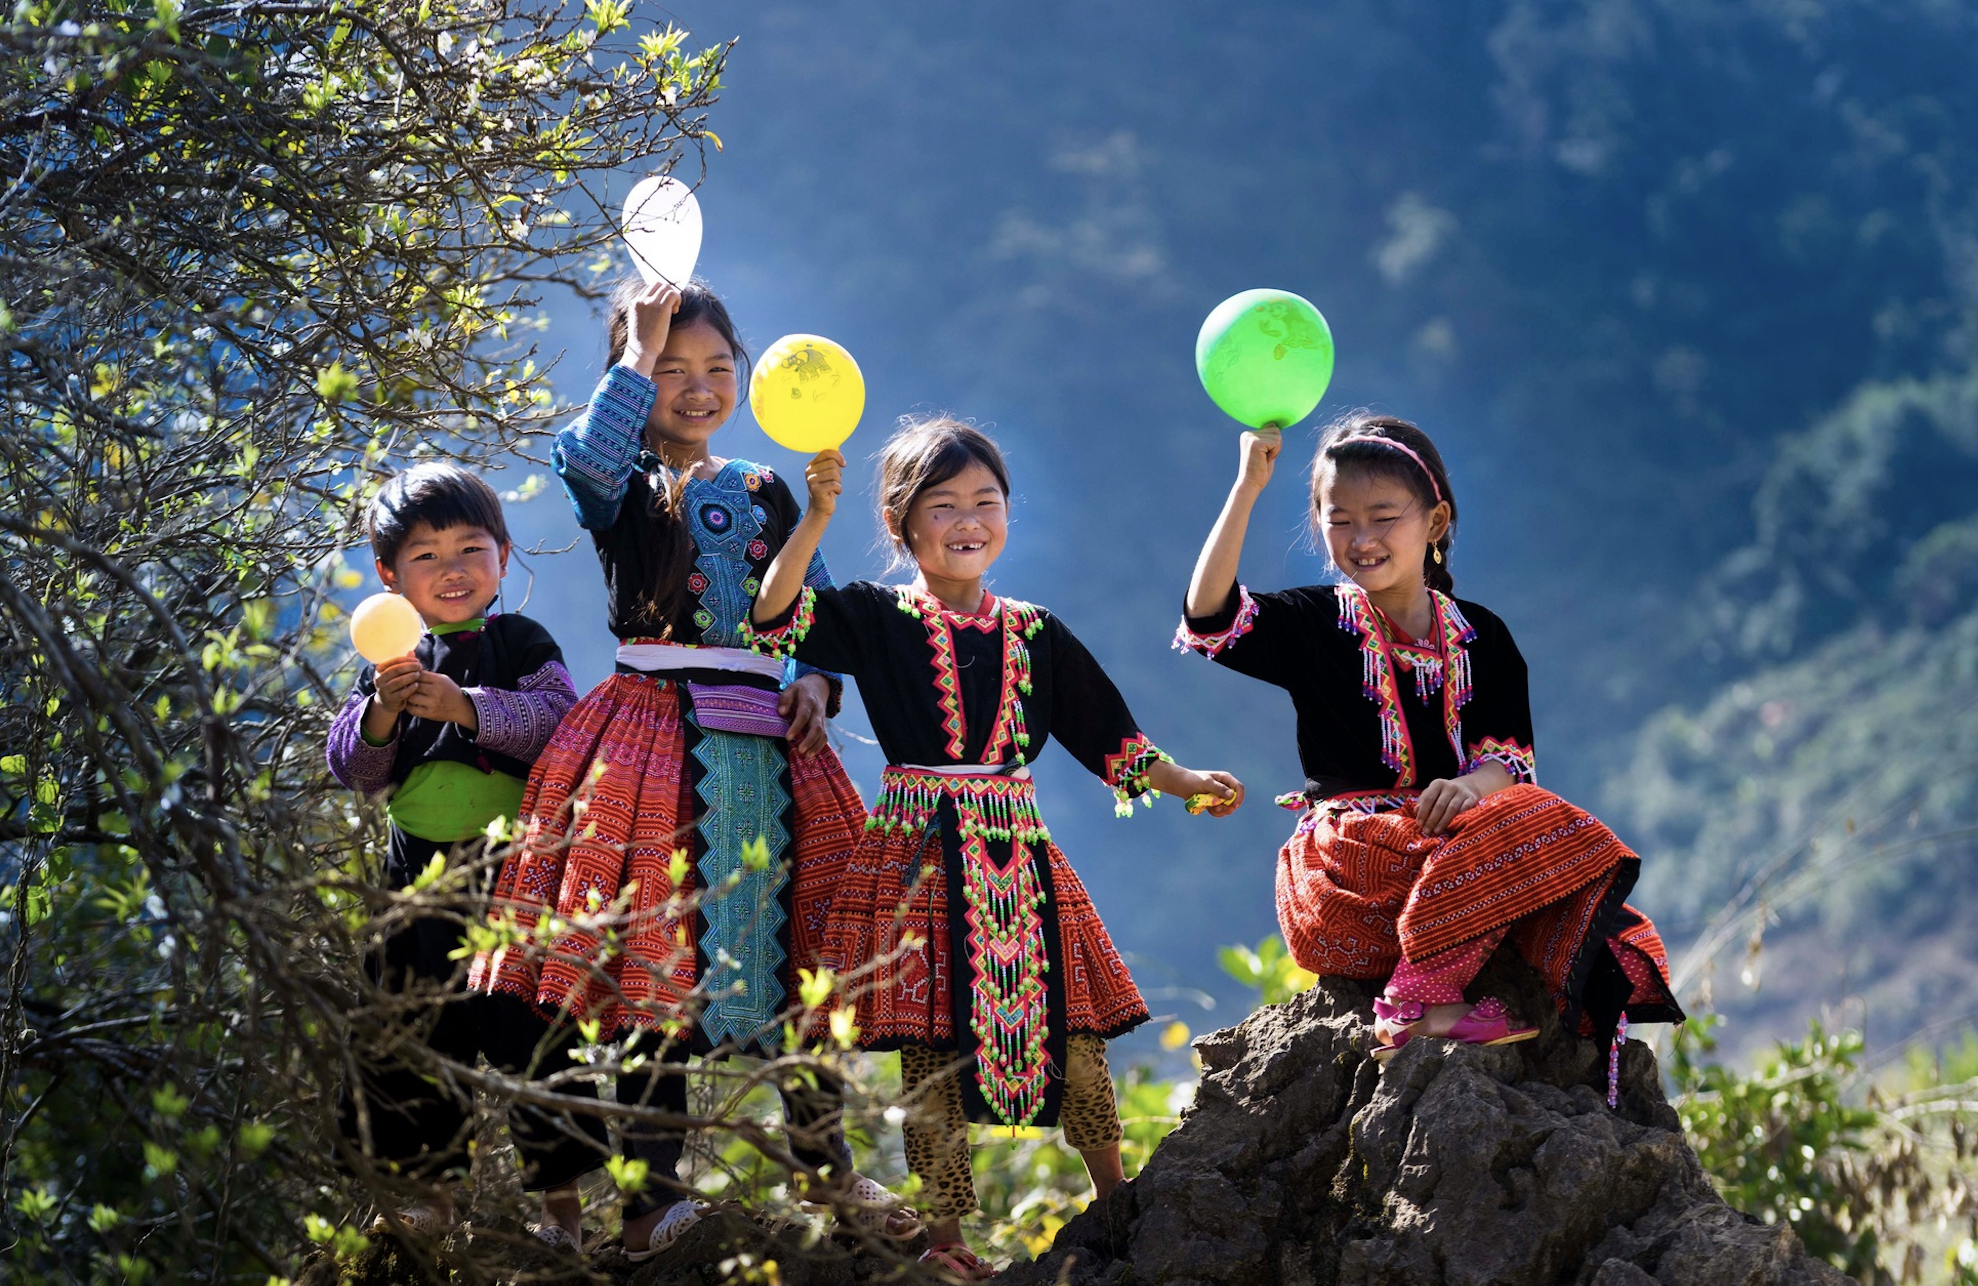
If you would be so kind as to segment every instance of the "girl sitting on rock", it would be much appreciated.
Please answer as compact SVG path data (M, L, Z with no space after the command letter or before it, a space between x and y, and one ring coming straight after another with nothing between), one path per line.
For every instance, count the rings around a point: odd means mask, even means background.
M1385 1060L1417 1036L1500 1046L1538 1034L1493 997L1467 998L1465 990L1504 940L1541 974L1569 1028L1605 1040L1625 1021L1681 1021L1667 978L1663 947L1651 921L1623 901L1637 878L1639 859L1600 821L1537 786L1525 664L1504 622L1479 604L1455 599L1449 563L1457 506L1443 461L1425 432L1403 420L1358 412L1324 431L1311 474L1311 517L1342 582L1253 595L1235 579L1247 523L1282 448L1276 429L1243 434L1240 473L1194 569L1177 644L1291 693L1305 788L1280 800L1303 814L1279 858L1275 893L1280 924L1296 963L1315 973L1387 982L1376 1004L1377 1058Z

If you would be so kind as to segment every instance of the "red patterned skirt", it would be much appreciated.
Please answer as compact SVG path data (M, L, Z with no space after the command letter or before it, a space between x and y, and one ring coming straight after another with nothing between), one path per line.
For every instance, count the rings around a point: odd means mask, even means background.
M1624 902L1638 875L1639 858L1596 818L1537 786L1520 784L1491 796L1452 821L1447 837L1425 837L1416 820L1413 801L1382 811L1363 811L1350 796L1316 805L1280 852L1275 891L1280 926L1296 963L1316 974L1385 981L1402 961L1421 962L1501 930L1523 958L1539 971L1563 1015L1587 1034L1605 1034L1623 1008L1632 1022L1682 1021L1668 982L1665 950L1650 920Z
M977 1121L1048 1125L1057 1119L1066 1034L1083 1031L1108 1040L1146 1022L1150 1013L1076 873L1040 823L1030 780L990 774L955 776L888 767L869 829L839 879L825 926L821 961L845 978L864 1048L881 1050L916 1044L973 1055L977 1074L964 1078L964 1101Z
M547 912L564 923L546 943L512 946L475 957L468 981L474 989L516 995L547 1011L564 1009L599 1020L613 1034L634 1025L656 1030L703 1014L710 1000L696 991L709 964L703 938L729 919L711 896L692 906L708 856L710 810L752 807L734 833L768 838L778 879L770 908L751 908L752 922L776 921L775 931L749 943L750 956L740 963L794 998L798 968L815 968L833 892L863 830L865 809L834 753L788 757L783 740L700 730L677 683L641 674L617 674L598 686L567 714L531 773L519 814L523 837L503 867L495 891L495 908L532 933ZM749 778L713 751L724 745L751 751Z

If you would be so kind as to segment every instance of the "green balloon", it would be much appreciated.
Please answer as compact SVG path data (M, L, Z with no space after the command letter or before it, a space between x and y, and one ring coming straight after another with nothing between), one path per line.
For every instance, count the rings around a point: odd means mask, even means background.
M1198 335L1195 352L1198 375L1211 398L1230 416L1255 430L1270 426L1287 429L1314 411L1329 384L1334 364L1334 343L1326 320L1308 300L1288 291L1255 288L1232 296L1216 307L1205 320Z

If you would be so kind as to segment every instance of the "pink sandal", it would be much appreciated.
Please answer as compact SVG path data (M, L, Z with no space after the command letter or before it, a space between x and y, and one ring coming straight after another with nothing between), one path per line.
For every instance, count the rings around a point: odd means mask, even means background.
M934 1269L937 1274L951 1281L967 1284L986 1281L995 1276L997 1271L978 1257L961 1241L931 1245L919 1258L920 1263Z
M1531 1039L1538 1034L1538 1028L1514 1026L1502 1001L1490 996L1476 1004L1443 1035L1434 1038L1487 1046L1505 1045ZM1399 1027L1391 1040L1383 1041L1371 1054L1378 1061L1387 1062L1413 1037L1412 1027L1424 1019L1426 1008L1418 1001L1393 1002L1379 996L1373 1003L1377 1018Z

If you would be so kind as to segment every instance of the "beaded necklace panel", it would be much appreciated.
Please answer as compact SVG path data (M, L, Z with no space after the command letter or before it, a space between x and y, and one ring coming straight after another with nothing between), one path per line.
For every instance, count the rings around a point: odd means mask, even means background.
M1444 730L1459 765L1467 761L1462 740L1460 711L1475 693L1467 645L1477 636L1451 598L1431 589L1432 622L1428 640L1396 642L1364 590L1349 583L1336 586L1339 628L1360 637L1364 694L1379 706L1382 738L1381 759L1396 772L1398 789L1417 785L1414 749L1402 706L1397 669L1413 671L1417 696L1425 702L1439 690L1442 694Z
M1036 808L1033 782L1003 775L964 776L888 766L867 824L869 829L924 829L938 824L937 813L944 799L953 803L959 830L965 954L971 971L970 1029L976 1044L975 1072L983 1100L1005 1124L1029 1125L1044 1108L1050 1077L1047 1041L1049 1033L1048 952L1042 908L1045 897L1037 864L1050 837ZM996 849L1005 845L1006 860L996 861Z
M987 633L1000 631L1003 637L1000 695L992 727L979 762L998 765L1007 759L1024 764L1030 743L1022 701L1033 691L1029 642L1043 626L1043 611L1031 604L985 594L982 609L972 615L952 611L932 595L910 585L896 589L899 610L922 621L927 629L938 704L942 712L947 754L958 763L965 758L967 737L953 633L957 627Z

